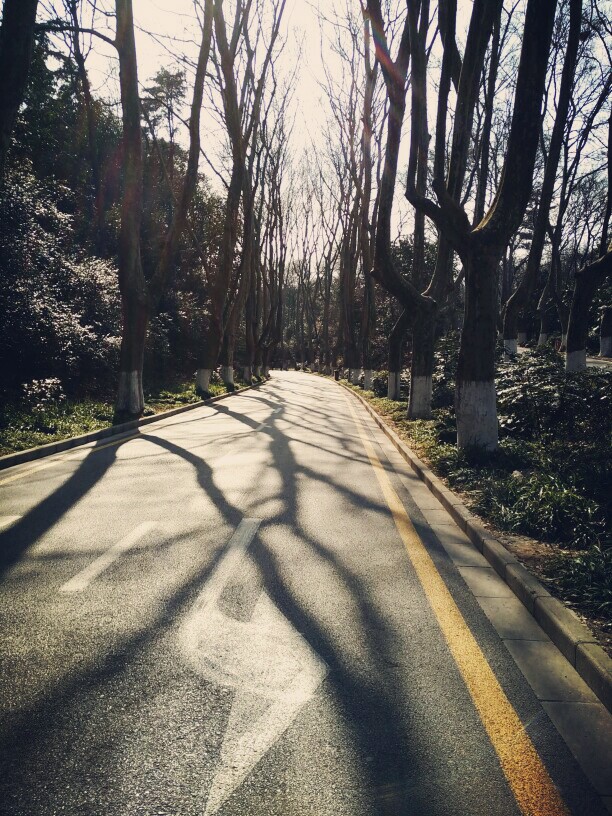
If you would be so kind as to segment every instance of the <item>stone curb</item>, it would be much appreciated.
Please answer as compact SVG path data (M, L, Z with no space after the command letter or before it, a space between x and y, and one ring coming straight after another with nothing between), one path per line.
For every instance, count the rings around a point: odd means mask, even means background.
M593 635L577 616L560 601L552 596L532 574L487 530L479 519L469 512L459 497L455 494L419 459L363 397L341 383L337 383L360 401L401 455L442 504L449 514L519 599L562 653L610 712L612 712L612 660L597 643Z
M234 391L226 393L175 408L136 420L130 421L66 439L0 457L0 470L42 458L102 439L124 435L135 429L185 412L196 408L203 407L250 389L259 387L264 381L239 388Z

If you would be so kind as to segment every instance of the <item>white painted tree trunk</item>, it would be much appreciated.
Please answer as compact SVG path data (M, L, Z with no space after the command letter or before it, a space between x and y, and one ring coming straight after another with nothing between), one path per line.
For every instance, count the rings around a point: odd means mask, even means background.
M540 333L537 344L539 348L540 347L546 344L548 340L548 334L542 333Z
M354 385L358 385L359 382L360 370L355 368L355 369L351 368L350 370L349 368L349 381Z
M388 399L399 400L401 396L401 376L400 372L388 372L388 386L387 395Z
M523 346L527 341L527 334L528 333L519 331L518 334L518 345Z
M220 373L222 379L226 386L234 386L234 373L233 366L222 366Z
M517 339L504 339L504 347L505 353L507 358L513 358L517 356L518 350L518 343Z
M560 349L561 351L565 351L567 347L567 334L562 334L561 339L561 344Z
M117 412L133 415L137 415L141 414L144 408L144 398L141 372L137 370L129 372L123 371L120 372L117 396L116 407Z
M600 357L612 357L612 336L600 336Z
M263 375L265 378L269 378L270 374L270 370L269 366L265 366L263 369Z
M255 365L254 376L257 378L261 378L262 374L261 375L262 369L261 365L257 365L256 367Z
M429 419L431 415L432 385L432 378L428 376L416 376L411 379L411 385L408 410L408 417L411 419Z
M372 390L373 372L371 369L365 369L364 372L364 390Z
M252 370L250 366L246 365L245 367L244 365L243 375L244 381L250 384L252 379Z
M212 371L211 369L202 368L197 370L196 375L196 391L199 393L208 393Z
M584 371L587 367L586 360L586 349L582 349L567 353L566 356L565 368L566 372Z
M498 424L496 408L496 394L494 381L474 381L463 383L460 387L457 397L457 445L460 450L471 447L476 447L486 450L495 450L498 445Z

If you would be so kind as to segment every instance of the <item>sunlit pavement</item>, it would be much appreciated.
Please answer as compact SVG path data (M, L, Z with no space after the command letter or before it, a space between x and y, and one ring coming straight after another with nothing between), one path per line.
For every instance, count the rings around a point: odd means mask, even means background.
M608 812L550 720L556 704L568 704L553 686L541 691L529 668L550 646L525 620L515 634L500 632L499 616L509 627L518 603L471 551L424 486L401 469L398 458L362 408L334 383L307 374L273 372L272 380L260 388L146 427L138 437L65 452L42 470L31 464L0 473L1 664L0 813L13 816L65 814L272 816L361 816L379 814L438 816L600 814ZM590 693L574 682L563 692L571 703L594 706Z

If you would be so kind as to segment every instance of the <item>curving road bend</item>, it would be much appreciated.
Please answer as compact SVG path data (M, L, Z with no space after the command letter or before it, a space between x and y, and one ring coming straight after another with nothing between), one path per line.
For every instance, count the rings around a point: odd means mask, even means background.
M133 437L91 445L0 473L0 815L5 816L358 816L563 816L596 816L609 812L552 723L560 698L540 685L525 657L530 648L550 646L528 620L519 634L499 632L520 614L508 589L494 578L423 485L408 470L358 402L331 381L298 372L276 372L262 387L151 425ZM593 705L588 692L575 685L569 696L585 706Z

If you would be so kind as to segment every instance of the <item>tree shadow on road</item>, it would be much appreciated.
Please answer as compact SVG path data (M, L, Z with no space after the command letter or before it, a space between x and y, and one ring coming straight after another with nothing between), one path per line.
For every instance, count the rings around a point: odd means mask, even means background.
M265 590L281 611L330 667L328 682L341 713L346 717L349 730L356 740L355 753L362 761L360 772L364 787L372 797L372 812L387 816L397 816L409 812L407 790L416 761L414 744L410 744L401 723L401 714L392 695L398 679L393 672L396 645L393 632L371 599L362 578L345 564L339 556L307 534L300 524L297 509L299 505L298 478L303 491L308 489L301 480L305 477L314 480L320 477L316 472L297 463L286 433L275 428L276 422L283 419L283 412L271 418L270 445L277 471L283 478L282 490L285 506L282 523L289 526L305 548L309 548L330 566L351 596L360 630L363 661L359 668L352 664L349 654L345 654L315 616L287 585L278 556L259 539L253 547L252 555L258 567ZM338 491L338 501L348 501L358 508L388 514L388 509L340 485L330 484L331 488ZM346 417L337 427L338 432L346 434ZM356 444L352 451L352 459L363 459L362 452L355 450Z
M47 532L99 482L115 462L119 448L129 440L118 440L116 444L108 446L108 440L100 441L100 446L94 446L67 480L23 516L14 524L0 533L0 577L20 560L23 554ZM61 468L61 463L56 466Z

